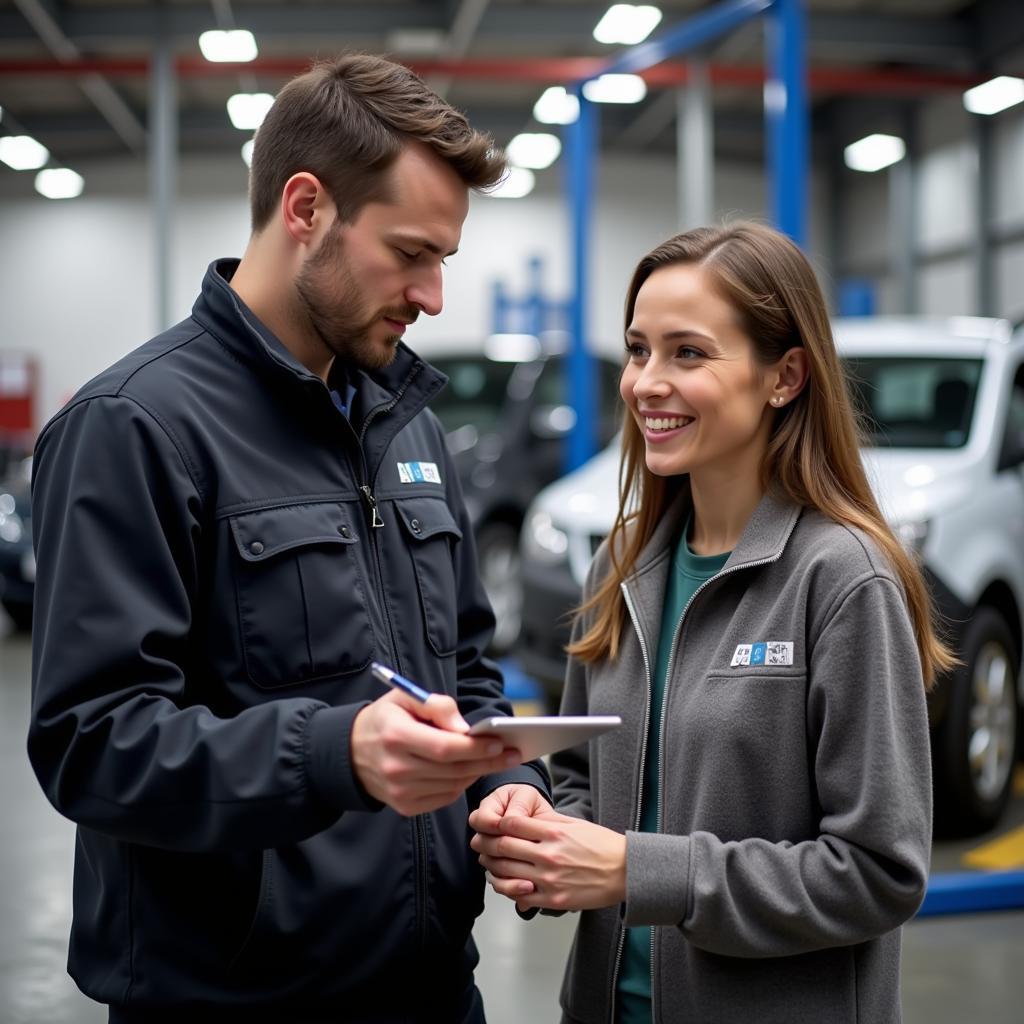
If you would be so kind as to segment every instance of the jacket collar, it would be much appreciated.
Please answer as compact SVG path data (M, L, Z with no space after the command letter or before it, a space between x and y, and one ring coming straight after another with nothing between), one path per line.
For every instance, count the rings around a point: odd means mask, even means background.
M328 398L323 381L297 360L278 338L264 325L228 284L240 263L239 259L220 259L210 264L202 283L201 291L193 307L193 317L216 337L234 357L261 372L272 374L277 382L290 381L299 385L307 397L313 387L323 389L323 398ZM447 383L447 377L419 357L404 344L400 342L395 358L388 366L372 372L356 371L352 376L352 382L357 387L364 416L388 420L387 441ZM393 410L397 419L379 417L382 410ZM377 446L386 447L385 439L377 429Z
M736 547L731 554L723 570L774 561L780 558L802 510L800 506L773 489L769 489L757 506L746 526ZM649 542L640 553L633 575L640 574L671 550L677 538L680 524L685 521L692 510L691 492L687 481L656 528Z

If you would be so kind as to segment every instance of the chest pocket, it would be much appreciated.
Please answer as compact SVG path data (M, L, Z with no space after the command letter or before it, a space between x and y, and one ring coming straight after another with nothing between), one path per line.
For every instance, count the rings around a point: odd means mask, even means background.
M247 674L254 684L268 690L359 671L369 663L375 650L357 551L360 540L346 504L315 503L260 510L230 517L230 526L237 550L236 589L241 638Z
M458 638L458 599L454 569L454 544L463 536L444 498L419 497L402 499L396 502L397 514L407 538L416 578L426 637L436 655L445 656L454 653Z

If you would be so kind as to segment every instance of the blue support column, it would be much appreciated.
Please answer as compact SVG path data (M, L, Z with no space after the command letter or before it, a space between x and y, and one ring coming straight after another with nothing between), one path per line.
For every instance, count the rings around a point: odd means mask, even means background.
M567 446L567 471L577 468L590 458L597 449L596 410L593 362L587 347L588 337L588 266L590 251L590 213L592 206L593 177L597 145L597 110L582 95L581 86L577 86L576 93L579 99L579 118L565 129L568 153L566 186L570 198L573 264L573 283L569 314L570 349L568 363L568 402L576 412L577 418Z
M765 105L769 166L770 208L775 225L802 246L806 240L806 199L808 191L808 116L805 59L805 16L802 0L776 0L767 14L766 29L770 75L765 88Z

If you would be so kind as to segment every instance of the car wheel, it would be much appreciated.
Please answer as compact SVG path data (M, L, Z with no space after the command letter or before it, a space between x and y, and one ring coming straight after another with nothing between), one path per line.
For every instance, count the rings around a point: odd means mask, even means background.
M942 682L949 687L945 718L935 732L933 749L936 792L936 823L941 832L956 835L971 835L992 828L998 821L1010 797L1017 739L1017 697L1018 657L1010 630L1001 615L991 608L981 607L975 611L964 632L961 656L964 662Z
M3 608L12 621L16 629L22 631L30 631L32 622L32 605L3 601Z
M500 655L507 653L518 639L521 627L522 591L519 563L519 530L512 524L504 522L492 522L481 528L478 537L478 561L482 581L494 612L496 624L490 652Z

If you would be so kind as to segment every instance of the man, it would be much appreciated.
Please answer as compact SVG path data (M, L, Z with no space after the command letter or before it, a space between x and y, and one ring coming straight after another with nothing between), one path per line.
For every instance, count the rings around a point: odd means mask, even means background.
M466 736L467 722L508 711L497 668L483 656L494 622L476 573L472 534L439 424L425 407L445 379L400 342L407 325L442 308L441 264L457 250L470 189L494 184L505 166L492 144L405 68L362 54L314 67L284 87L257 136L251 171L252 236L242 259L212 264L190 318L144 345L89 383L45 428L37 446L34 489L37 556L33 712L28 752L54 807L79 824L69 971L85 993L109 1005L112 1022L483 1021L470 929L482 906L482 873L468 844L467 814L479 804L493 815L547 804L547 775L489 739ZM374 683L369 667L376 659L434 691L425 705Z

